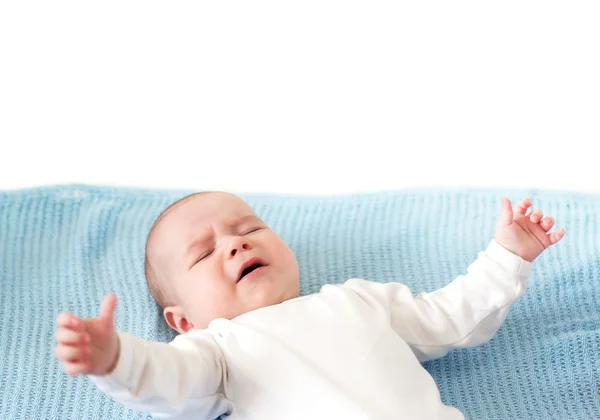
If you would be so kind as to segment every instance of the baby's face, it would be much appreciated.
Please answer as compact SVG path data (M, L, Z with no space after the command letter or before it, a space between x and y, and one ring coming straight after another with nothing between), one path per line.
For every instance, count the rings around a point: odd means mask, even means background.
M194 196L173 209L157 227L153 250L157 268L169 284L161 284L172 291L177 305L165 309L165 318L172 327L182 333L191 327L206 328L212 319L221 318L232 319L247 312L297 297L299 293L299 270L296 258L290 248L263 222L258 218L249 205L236 196L221 192Z

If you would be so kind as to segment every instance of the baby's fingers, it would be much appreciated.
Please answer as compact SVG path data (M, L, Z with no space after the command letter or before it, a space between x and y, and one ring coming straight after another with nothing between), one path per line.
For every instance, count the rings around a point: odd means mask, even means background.
M550 244L552 245L560 241L564 236L564 229L562 228L560 228L548 235L549 236Z
M58 315L56 321L59 327L69 328L75 331L82 331L84 328L84 324L82 319L70 313L63 312Z
M528 216L530 219L532 223L538 223L543 217L543 212L540 210L542 209L534 209Z
M544 231L547 232L554 226L554 220L552 217L548 216L547 215L540 223L540 224Z
M63 366L63 371L67 374L72 376L76 376L82 374L86 374L91 372L90 365L88 362L82 361L83 362L69 363L65 363Z
M55 350L55 354L58 359L65 362L73 362L87 359L88 353L89 355L89 350L87 346L68 346L59 344Z
M526 214L527 210L532 204L531 200L529 198L525 198L515 205L514 210L515 214L519 214L524 215Z
M56 334L56 338L59 343L66 345L85 344L90 342L89 334L84 332L74 331L68 328L61 327L57 330Z

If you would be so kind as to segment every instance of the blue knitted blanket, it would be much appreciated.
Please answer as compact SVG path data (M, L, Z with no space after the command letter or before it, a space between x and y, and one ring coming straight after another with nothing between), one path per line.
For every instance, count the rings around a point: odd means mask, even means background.
M443 401L460 409L468 419L600 419L600 196L552 191L432 188L330 197L251 194L241 195L296 253L301 269L301 295L316 292L324 283L340 283L353 276L381 282L399 281L408 285L415 294L440 288L462 273L491 240L504 194L514 201L527 196L566 229L565 239L536 259L525 295L514 304L503 326L490 342L472 349L456 350L444 357L424 364L440 388ZM0 419L138 419L150 416L126 409L96 390L89 378L65 376L53 353L56 314L68 310L84 317L96 316L102 298L108 291L118 294L117 328L148 339L167 341L173 338L147 290L142 269L146 235L155 218L167 205L192 191L160 190L79 185L65 185L0 192Z

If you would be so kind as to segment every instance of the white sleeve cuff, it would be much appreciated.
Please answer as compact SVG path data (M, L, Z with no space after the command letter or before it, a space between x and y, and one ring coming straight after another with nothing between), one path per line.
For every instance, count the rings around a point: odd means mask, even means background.
M492 240L485 251L485 252L489 257L506 268L509 272L518 274L521 277L529 277L532 270L532 263L509 251L492 238Z

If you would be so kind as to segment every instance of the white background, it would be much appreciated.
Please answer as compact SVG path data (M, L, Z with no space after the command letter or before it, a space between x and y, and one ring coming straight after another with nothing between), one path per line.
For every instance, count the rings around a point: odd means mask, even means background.
M273 2L33 1L0 2L0 190L59 183L84 183L150 187L224 189L234 191L306 193L342 193L440 185L518 186L600 192L598 145L600 138L600 13L598 2L464 1L429 2L321 1Z

